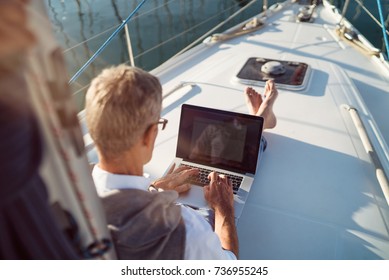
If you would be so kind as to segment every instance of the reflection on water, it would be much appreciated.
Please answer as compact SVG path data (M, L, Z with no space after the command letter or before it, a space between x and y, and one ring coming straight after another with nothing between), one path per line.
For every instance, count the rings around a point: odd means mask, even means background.
M249 0L148 0L128 24L132 42L136 65L146 70L150 70L159 65L232 14ZM93 54L110 35L135 8L142 0L112 0L46 0L49 15L53 23L56 36L63 48L68 67L69 76L73 75ZM123 30L77 80L73 85L73 91L78 93L80 107L83 107L83 94L91 79L99 73L101 69L107 66L129 61L127 48ZM383 46L381 31L365 13L358 8L355 1L351 1L347 16L355 25L378 49ZM233 20L230 24L223 27L220 31L258 13L262 8L262 0L258 2ZM365 1L365 5L377 15L376 1ZM389 5L389 0L383 0L383 10L387 13ZM344 0L331 0L333 4L339 7L343 5ZM268 0L269 5L278 2L277 0Z

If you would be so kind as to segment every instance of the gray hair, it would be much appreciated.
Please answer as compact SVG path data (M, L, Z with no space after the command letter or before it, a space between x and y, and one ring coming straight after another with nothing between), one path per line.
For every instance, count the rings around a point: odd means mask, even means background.
M162 96L162 88L158 79L154 76L138 68L128 66L123 64L118 66L103 70L92 82L86 94L86 119L89 132L99 151L105 158L114 158L133 146L148 126L158 121L161 112Z

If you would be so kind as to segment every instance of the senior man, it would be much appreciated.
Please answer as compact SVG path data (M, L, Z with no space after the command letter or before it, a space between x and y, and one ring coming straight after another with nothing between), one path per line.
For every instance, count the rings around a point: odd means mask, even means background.
M162 88L157 78L141 69L124 65L120 65L105 70L93 80L86 96L86 119L90 134L96 145L100 162L94 167L92 175L99 193L103 198L103 205L107 214L108 225L114 241L117 254L120 259L236 259L238 255L238 241L234 218L232 187L227 178L214 173L209 174L211 183L204 187L204 195L215 214L215 225L210 225L201 214L190 208L175 203L178 193L189 190L188 178L199 173L196 169L179 168L172 170L164 177L153 182L143 176L143 166L151 160L159 124L162 130L168 121L160 118L162 102ZM155 188L163 191L151 191Z

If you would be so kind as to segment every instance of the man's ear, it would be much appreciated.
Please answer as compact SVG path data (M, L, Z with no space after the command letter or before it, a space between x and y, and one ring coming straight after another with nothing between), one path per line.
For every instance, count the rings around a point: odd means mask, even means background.
M156 129L155 125L150 125L145 131L143 135L143 140L142 142L144 146L151 147L149 146L154 145L155 137L155 129Z

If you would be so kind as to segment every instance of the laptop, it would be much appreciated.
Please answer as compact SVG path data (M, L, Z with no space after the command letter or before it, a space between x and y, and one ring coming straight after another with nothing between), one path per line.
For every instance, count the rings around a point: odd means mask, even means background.
M191 180L192 187L189 191L180 195L177 201L179 203L184 204L196 209L209 209L210 207L204 197L203 190L203 186L209 183L207 176L210 172L215 171L220 174L225 174L230 180L233 186L234 197L235 219L239 218L241 214L254 180L256 170L261 149L261 140L264 118L240 113L221 110L185 104L182 107L178 135L176 157L173 162L178 167L184 165L200 169L200 176Z

